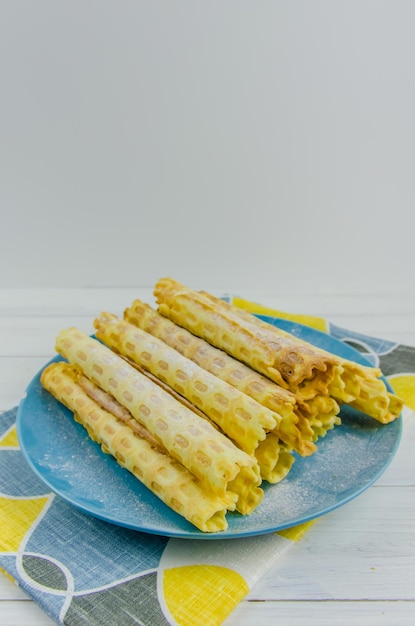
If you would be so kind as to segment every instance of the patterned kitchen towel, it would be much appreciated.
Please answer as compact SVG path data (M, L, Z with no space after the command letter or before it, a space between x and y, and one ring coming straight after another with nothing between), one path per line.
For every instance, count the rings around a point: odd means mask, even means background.
M302 537L312 522L271 534L227 540L204 541L163 537L139 532L110 524L81 512L50 491L32 472L19 449L15 425L17 408L0 414L0 568L29 594L56 623L75 626L87 623L92 626L126 626L138 623L144 626L219 626L255 584L286 550ZM374 365L379 365L398 394L404 398L408 406L415 410L415 349L351 332L332 325L322 319L276 312L238 298L232 298L234 304L259 315L280 317L302 323L324 331L362 351Z

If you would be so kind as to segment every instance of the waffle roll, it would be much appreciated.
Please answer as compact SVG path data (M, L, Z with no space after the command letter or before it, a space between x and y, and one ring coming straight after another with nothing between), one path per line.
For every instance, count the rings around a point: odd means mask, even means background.
M243 335L236 330L242 328L245 333L245 352L253 344L250 332L262 345L274 350L274 366L268 366L268 373L262 368L262 373L275 380L274 371L277 367L282 379L296 395L307 401L318 395L331 395L340 404L347 403L382 423L389 423L399 416L403 407L403 402L388 391L381 377L381 372L379 368L366 367L332 354L284 331L241 309L235 307L203 291L195 292L170 278L158 280L154 291L161 313L197 334L203 334L207 340L228 351L239 351L243 350ZM252 360L250 364L254 369L258 369ZM318 363L327 365L320 369Z
M341 357L335 357L337 361L332 370L332 377L327 387L323 392L331 396L340 404L346 403L363 412L384 424L389 423L400 416L403 406L403 401L389 391L381 378L382 374L380 368L365 366ZM267 328L272 330L279 337L283 331L252 315L241 309L237 309L239 317L243 319L253 319L253 324L262 329ZM313 395L311 389L314 381L305 381L296 391L305 399L311 399ZM308 346L308 343L298 338L294 338L300 349L302 345ZM314 351L330 356L330 353L321 348L314 347ZM207 294L210 299L218 300ZM229 307L228 303L223 303Z
M359 365L351 362L343 361L344 378L352 378L358 381L358 392L353 399L349 401L350 406L371 416L381 423L386 424L395 420L401 414L403 407L403 400L389 392L381 378L381 369Z
M219 532L227 529L226 511L235 509L237 495L228 491L221 496L211 491L183 466L167 454L163 453L146 439L137 434L129 424L135 422L132 415L128 421L125 409L121 412L125 419L119 419L90 396L79 383L79 374L74 367L64 362L49 364L41 374L41 383L55 398L73 412L75 420L83 425L92 439L101 445L103 451L114 456L119 464L128 470L166 504L203 532Z
M304 404L302 410L310 426L312 433L312 441L317 442L321 437L325 437L327 433L337 425L341 425L341 419L339 415L340 410L340 406L333 397L322 395L318 395L311 400Z
M344 394L347 394L346 384L342 377L342 360L337 356L313 345L288 332L277 327L244 310L234 307L228 303L211 295L202 290L201 294L215 305L232 312L235 317L245 324L249 324L259 336L273 345L275 341L280 342L288 339L292 352L287 357L288 365L285 369L286 375L282 372L288 383L291 391L304 400L310 400L316 395L328 394L332 386L337 384L342 389ZM290 360L294 363L310 360L311 354L311 364L314 360L327 364L327 369L323 371L316 370L315 375L301 377L291 376L289 370Z
M260 466L263 479L272 484L276 484L285 478L289 472L295 460L292 450L283 443L277 434L271 433L266 440L261 442L255 452L256 457Z
M110 395L84 376L77 366L67 365L69 369L76 378L77 383L87 395L101 407L113 415L119 420L124 422L129 425L136 434L145 439L150 443L152 447L157 449L164 454L168 454L168 452L164 447L150 432L146 427L135 420L129 411Z
M315 349L312 345L301 342L291 335L278 329L278 334L268 324L260 325L255 322L256 318L205 292L196 292L170 278L163 278L156 283L154 291L160 313L238 359L255 370L263 374L278 384L297 393L305 385L317 393L325 393L334 375L334 367L339 364L336 356Z
M266 438L268 432L275 430L281 421L280 415L266 408L248 396L199 366L191 360L182 355L159 339L129 323L108 313L103 313L93 321L97 338L113 350L131 360L167 384L173 389L186 398L216 423L225 434L233 440L246 452L252 455L260 442Z
M248 482L250 488L257 496L258 505L263 496L259 468L254 458L241 450L229 439L206 420L201 418L108 348L76 328L72 327L60 332L56 339L56 351L71 363L78 366L86 377L112 396L129 411L138 423L142 424L169 453L175 459L197 478L206 489L224 497L227 492L241 485L240 473L244 486ZM246 506L242 501L237 503L237 511Z
M313 432L302 412L297 411L297 398L292 392L280 386L220 349L213 346L203 339L193 334L169 319L161 315L154 308L137 298L124 312L124 319L137 327L158 338L184 356L193 361L202 368L229 384L281 416L281 421L276 430L281 440L287 445L303 456L307 456L313 453L316 449L312 441Z

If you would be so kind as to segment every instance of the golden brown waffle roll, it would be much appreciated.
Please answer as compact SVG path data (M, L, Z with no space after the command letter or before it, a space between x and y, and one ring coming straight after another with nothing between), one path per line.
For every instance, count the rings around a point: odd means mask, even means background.
M149 305L137 299L124 311L124 316L127 321L158 338L207 371L241 391L272 411L278 413L282 418L277 430L281 439L300 454L306 457L315 451L315 447L311 442L313 433L308 424L301 414L296 413L297 404L295 395L288 390L283 388L226 353L184 329L171 320L161 315Z
M388 423L399 417L403 407L403 401L389 392L381 377L381 369L362 365L341 357L337 357L337 364L333 368L333 375L326 389L321 390L321 393L327 393L332 396L340 403L347 403L382 423ZM257 328L272 330L278 338L284 332L272 325L240 309L237 309L240 319L251 320ZM292 387L293 391L300 394L302 398L309 399L313 397L314 380L302 382L297 388ZM231 306L203 292L202 293L212 301L219 302L222 306L229 307ZM306 346L311 345L298 338L295 338L300 349L302 344ZM319 352L323 355L331 354L320 348L314 347L315 351Z
M260 326L255 323L256 318L249 314L244 315L237 309L219 299L202 292L196 292L168 277L157 282L154 290L160 313L243 362L272 380L297 392L301 385L306 383L309 389L313 388L316 393L325 393L334 375L334 368L339 362L335 356L316 349L311 344L301 343L301 350L296 338L284 331L274 332L268 325Z
M150 372L186 398L201 410L248 454L253 454L260 441L264 440L268 432L276 429L282 420L278 414L267 409L248 396L197 365L157 338L131 324L108 313L102 313L100 317L95 319L96 336L111 349L128 358Z
M347 397L346 383L341 376L343 371L340 359L335 355L321 349L271 324L244 310L236 308L204 291L201 291L202 296L210 300L213 305L232 312L243 323L251 326L258 336L263 338L272 344L275 340L279 343L284 339L289 338L293 352L290 356L294 363L298 360L302 363L303 353L307 359L307 354L311 351L314 358L322 361L326 360L330 361L327 371L316 371L314 375L297 380L293 377L289 378L283 376L287 381L289 388L298 400L308 401L317 395L330 394L330 389L334 387L342 394L342 399Z
M171 279L163 279L156 284L155 290L160 312L170 318L181 317L197 327L197 316L203 315L206 323L210 322L213 328L223 333L222 327L229 330L230 324L239 322L246 331L251 330L259 341L276 349L275 355L279 351L277 368L291 390L305 399L311 399L314 394L331 394L341 403L346 402L385 424L398 418L404 403L396 398L391 402L391 396L380 377L382 372L377 368L366 368L346 359L341 358L285 332L280 329L241 309L236 308L204 291L195 292ZM212 311L221 322L212 323ZM328 364L326 369L318 367L317 362ZM307 367L314 371L314 375L307 374ZM284 342L290 338L290 349ZM373 393L378 394L376 400Z
M56 339L56 350L71 363L78 365L86 376L116 398L124 407L128 409L136 420L144 425L163 446L210 490L223 496L243 467L257 469L257 477L250 486L257 489L261 481L257 464L253 458L239 449L224 435L219 432L207 421L202 419L179 402L109 349L76 328L70 328L60 332Z
M235 509L236 495L228 492L220 496L206 489L198 479L172 458L151 446L149 442L135 434L131 428L93 400L78 383L76 374L69 364L61 362L51 364L42 372L41 379L42 385L59 401L74 413L74 417L86 428L92 439L100 444L104 450L114 456L120 465L126 468L173 510L181 515L203 532L214 532L227 530L226 511Z

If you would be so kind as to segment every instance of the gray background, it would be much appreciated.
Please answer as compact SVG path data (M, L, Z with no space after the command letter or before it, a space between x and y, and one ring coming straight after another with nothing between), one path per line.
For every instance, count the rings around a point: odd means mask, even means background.
M214 1L0 0L0 206L1 216L0 287L55 286L152 286L157 279L168 274L194 287L237 289L335 291L380 291L412 287L415 130L415 2L399 0L350 0Z

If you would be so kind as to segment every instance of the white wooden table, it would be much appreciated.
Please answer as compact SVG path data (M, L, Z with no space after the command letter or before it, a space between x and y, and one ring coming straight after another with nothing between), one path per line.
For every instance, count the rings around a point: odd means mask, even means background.
M277 624L292 626L314 626L348 624L355 626L413 626L415 614L415 418L411 414L405 421L402 443L394 460L378 482L350 503L318 520L305 537L288 552L255 587L227 620L227 626L270 626ZM0 290L0 409L10 409L18 403L29 380L54 353L54 338L61 328L74 324L87 332L92 332L92 320L102 309L121 315L125 307L136 297L153 303L151 290L119 289L25 290ZM320 315L339 325L361 332L415 346L415 294L300 294L280 294L242 293L238 295L282 310ZM7 626L47 626L53 622L15 585L0 573L0 624Z

